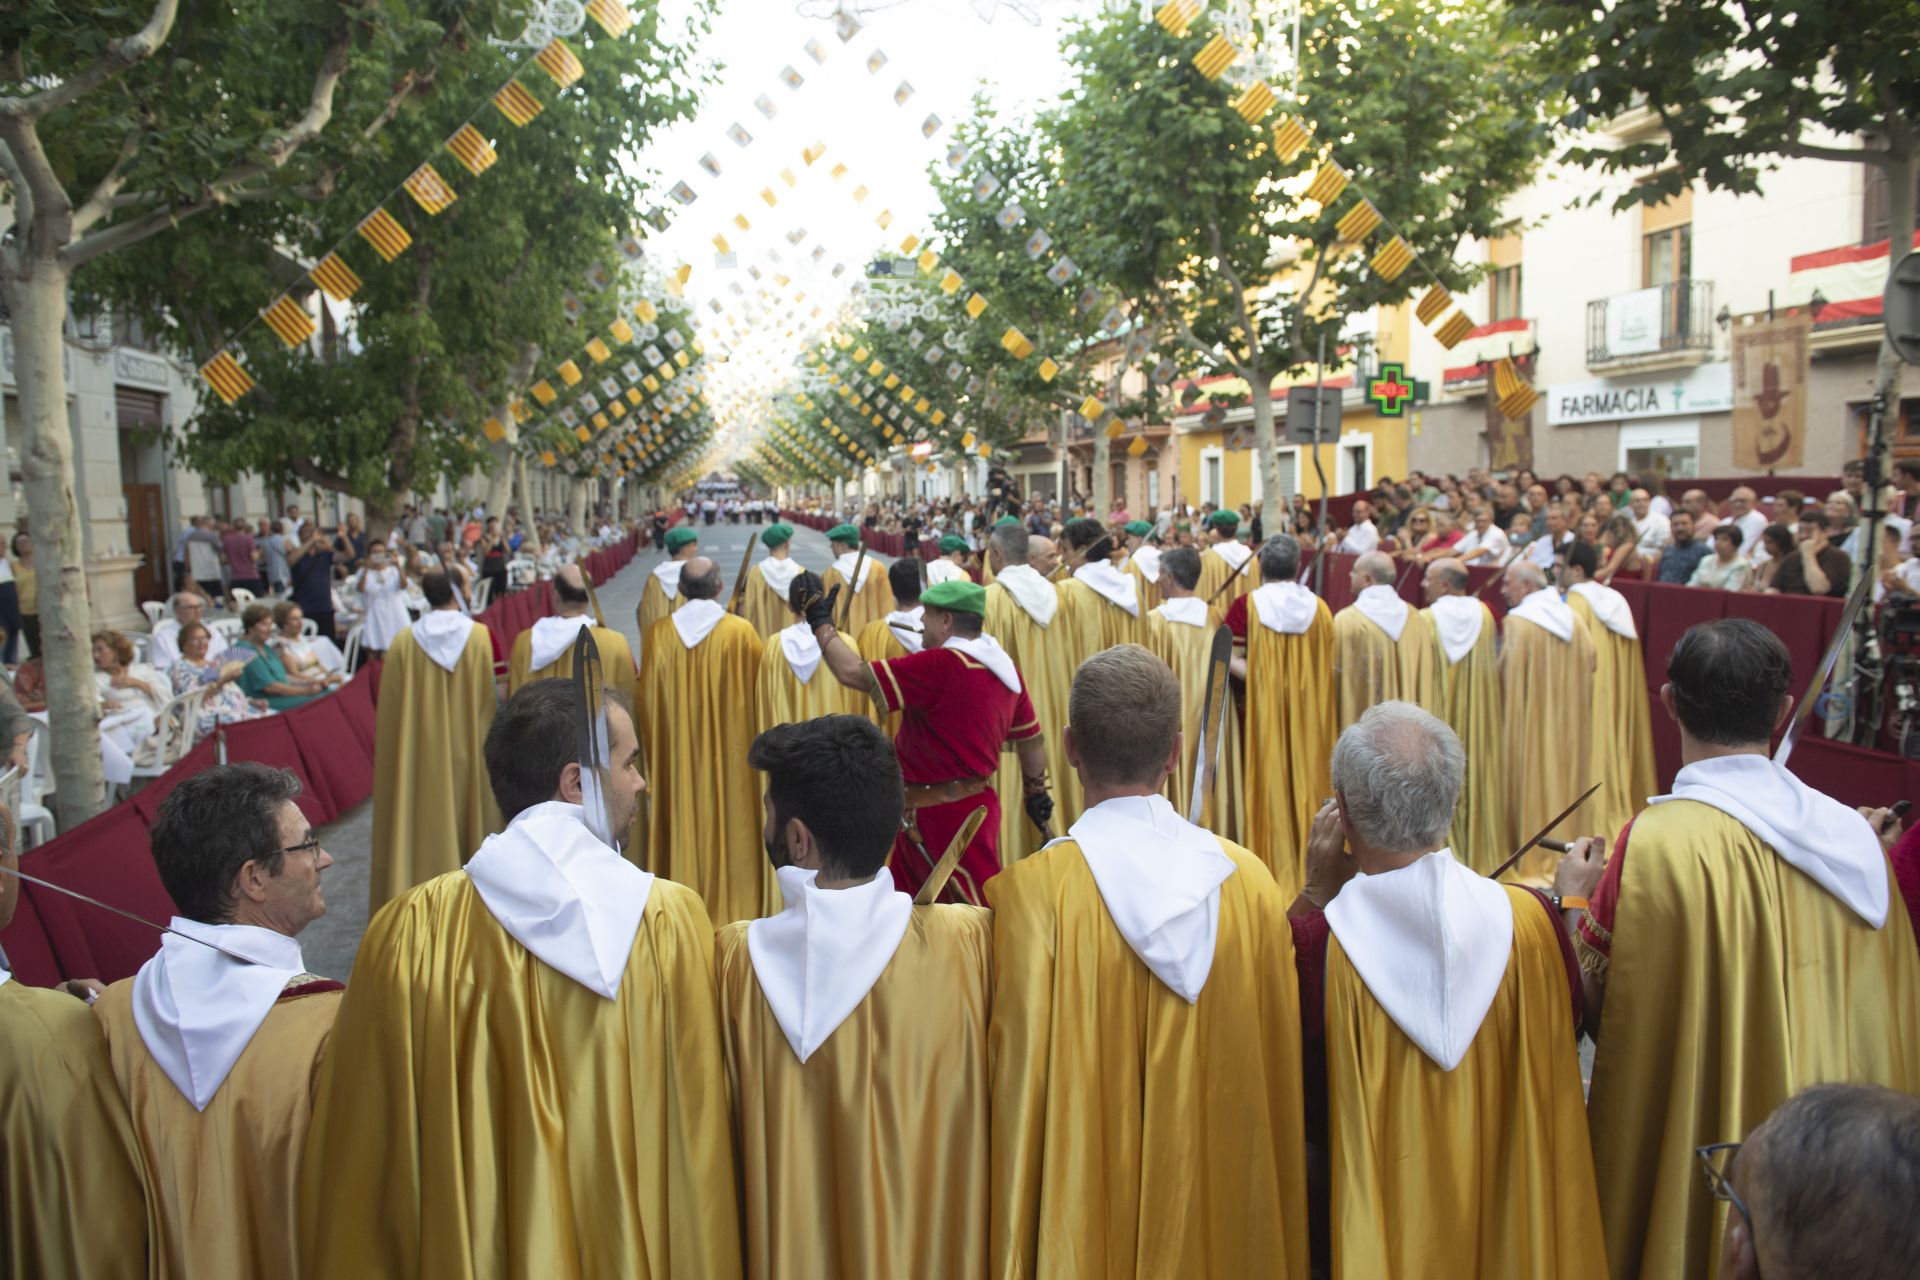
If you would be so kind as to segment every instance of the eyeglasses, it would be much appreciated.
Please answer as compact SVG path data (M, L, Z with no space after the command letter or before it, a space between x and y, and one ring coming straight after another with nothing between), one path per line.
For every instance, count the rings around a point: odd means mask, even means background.
M1754 1224L1749 1210L1732 1186L1730 1179L1731 1168L1742 1144L1737 1141L1700 1146L1694 1150L1700 1162L1711 1192L1715 1199L1729 1202L1745 1222L1750 1240L1755 1238Z
M310 832L307 839L297 844L272 851L264 856L273 857L299 853L311 854L313 862L317 864L319 855L322 851L320 836Z

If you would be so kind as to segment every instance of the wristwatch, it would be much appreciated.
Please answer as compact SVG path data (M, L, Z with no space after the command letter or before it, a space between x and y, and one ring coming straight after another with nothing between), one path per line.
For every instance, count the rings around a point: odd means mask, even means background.
M1569 895L1564 897L1556 895L1550 895L1553 905L1557 911L1578 910L1585 910L1589 908L1589 901L1586 897Z

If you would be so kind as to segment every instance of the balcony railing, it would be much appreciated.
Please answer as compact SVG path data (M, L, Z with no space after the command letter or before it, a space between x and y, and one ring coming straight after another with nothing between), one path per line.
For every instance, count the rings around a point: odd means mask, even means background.
M1684 280L1588 302L1587 363L1592 366L1691 352L1708 353L1712 347L1712 281Z

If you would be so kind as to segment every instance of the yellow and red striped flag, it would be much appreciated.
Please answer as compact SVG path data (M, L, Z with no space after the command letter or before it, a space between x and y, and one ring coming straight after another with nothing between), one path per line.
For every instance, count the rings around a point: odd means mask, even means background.
M253 380L228 351L223 350L200 367L199 374L226 404L231 405L255 385Z

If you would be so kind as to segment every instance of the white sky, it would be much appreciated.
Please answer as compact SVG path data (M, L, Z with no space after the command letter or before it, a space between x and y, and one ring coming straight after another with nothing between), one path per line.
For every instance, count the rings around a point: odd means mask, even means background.
M943 162L953 130L984 81L1004 117L1028 114L1058 98L1069 80L1058 46L1067 22L1101 7L1107 0L1027 0L1012 6L992 0L909 0L864 15L862 29L843 44L831 19L807 15L830 8L831 0L723 0L701 49L726 65L693 121L659 135L642 159L658 176L662 192L683 180L699 194L690 207L669 206L675 219L667 231L648 233L648 255L665 272L685 261L694 268L687 291L710 354L730 347L730 360L711 377L708 388L718 402L745 406L783 379L808 333L807 314L817 303L829 317L876 249L924 232L934 201L927 166ZM769 293L751 338L736 345L717 339L725 324L707 305L716 297L744 322L761 287ZM751 430L729 434L717 449L720 459L744 451ZM711 238L723 234L738 263L720 267ZM809 168L800 153L813 143L825 143L825 154ZM929 113L944 122L929 141L920 130ZM735 123L753 136L744 148L727 137ZM803 47L817 39L827 58L817 65ZM781 81L788 66L805 78L797 90ZM721 166L717 179L699 165L709 152ZM784 299L772 278L774 271L792 278ZM754 104L763 94L777 110L770 120ZM893 100L903 80L914 90L903 106ZM883 208L895 214L887 231L874 223ZM886 64L870 74L868 58L884 52ZM1016 10L1036 9L1041 21L1030 25ZM851 171L837 182L829 174L837 162ZM806 294L800 306L781 305L796 291ZM779 202L771 209L760 196L771 187ZM796 248L787 236L801 228L808 234ZM732 221L743 213L752 225L743 233ZM789 188L779 175L791 169L798 186ZM856 204L852 192L863 184L871 192ZM829 274L836 261L846 266L838 280ZM1111 0L1117 6L1136 10L1134 0ZM764 277L755 282L747 270L756 264ZM749 409L740 426L754 427Z

